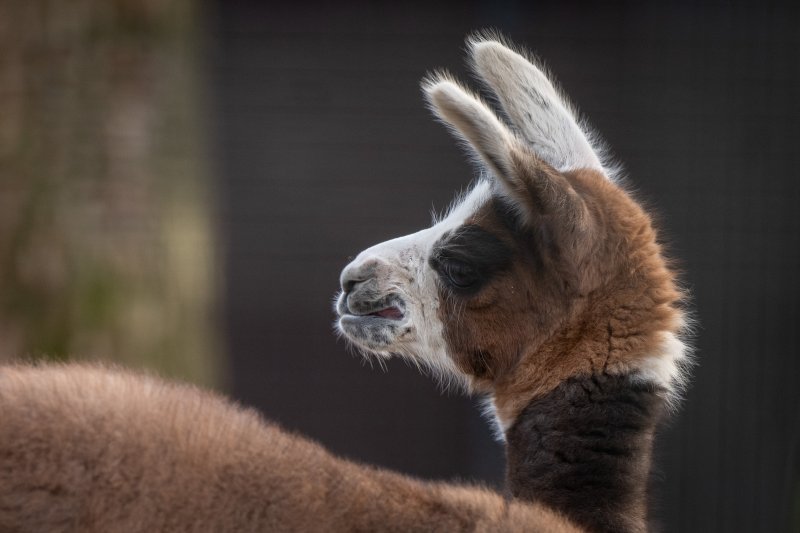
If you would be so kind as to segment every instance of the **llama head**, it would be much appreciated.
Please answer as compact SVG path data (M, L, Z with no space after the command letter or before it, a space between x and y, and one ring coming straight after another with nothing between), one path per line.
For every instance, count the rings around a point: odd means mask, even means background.
M476 38L469 41L472 70L494 96L501 115L446 74L435 74L422 83L430 108L475 157L484 171L472 189L455 203L447 215L427 229L373 246L360 254L341 273L341 292L336 301L339 331L360 350L378 357L402 356L445 379L491 395L499 423L507 429L523 406L571 376L616 373L654 382L670 400L680 385L684 349L676 335L682 326L680 294L662 255L648 216L612 178L586 131L544 73L528 59L496 40Z

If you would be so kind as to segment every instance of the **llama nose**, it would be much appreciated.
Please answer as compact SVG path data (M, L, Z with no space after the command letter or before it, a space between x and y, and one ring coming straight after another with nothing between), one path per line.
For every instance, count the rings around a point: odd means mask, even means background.
M374 261L370 261L363 263L352 263L345 268L342 273L340 279L341 288L345 294L352 292L355 286L360 283L367 281L375 277L377 263Z

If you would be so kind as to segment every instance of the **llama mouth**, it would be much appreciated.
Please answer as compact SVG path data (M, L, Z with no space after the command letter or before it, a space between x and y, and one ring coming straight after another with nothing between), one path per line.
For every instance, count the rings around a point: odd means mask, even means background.
M378 310L365 313L355 313L349 310L340 314L340 320L355 321L397 322L401 321L406 316L398 306L390 306Z
M401 321L405 316L402 302L397 295L392 294L376 300L367 300L356 297L355 299L352 294L341 293L337 299L335 309L340 318L363 319L375 318L390 321Z
M402 322L406 317L402 305L395 295L375 302L353 301L347 302L348 297L340 297L337 303L337 312L339 316L337 327L347 337L361 346L371 350L384 350L393 343L400 331Z
M366 316L373 316L387 319L396 320L401 320L404 316L403 312L399 308L395 306L391 306L384 309L367 314Z

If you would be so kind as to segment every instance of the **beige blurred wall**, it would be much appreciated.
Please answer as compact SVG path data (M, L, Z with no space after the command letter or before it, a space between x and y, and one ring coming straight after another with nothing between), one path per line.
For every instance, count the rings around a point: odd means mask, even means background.
M205 102L198 6L189 0L164 1L83 0L79 1L11 0L0 3L0 361L21 358L109 360L207 384L219 383L224 369L215 314L219 292L214 215L202 110Z

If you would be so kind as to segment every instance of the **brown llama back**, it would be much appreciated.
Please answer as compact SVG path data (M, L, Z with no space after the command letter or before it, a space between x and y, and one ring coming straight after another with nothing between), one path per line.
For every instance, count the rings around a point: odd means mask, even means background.
M337 458L314 443L264 422L254 410L243 409L216 395L194 387L167 383L158 379L100 367L69 365L65 366L13 366L0 368L0 531L6 532L303 531L578 531L563 518L540 505L509 502L497 494L481 488L425 482Z

